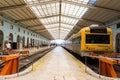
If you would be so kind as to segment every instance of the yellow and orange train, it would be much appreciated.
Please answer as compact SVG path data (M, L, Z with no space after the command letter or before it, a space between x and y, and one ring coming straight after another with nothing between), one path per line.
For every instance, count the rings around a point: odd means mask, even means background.
M113 42L112 33L112 29L108 27L105 27L97 25L90 25L92 26L82 28L77 34L75 34L68 39L63 46L68 49L74 52L75 53L76 53L82 56L86 56L89 55L90 52L101 53L105 53L114 51L113 50Z

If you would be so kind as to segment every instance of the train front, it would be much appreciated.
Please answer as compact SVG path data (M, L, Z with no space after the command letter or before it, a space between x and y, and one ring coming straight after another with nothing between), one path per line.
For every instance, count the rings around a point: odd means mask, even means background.
M82 42L81 47L81 51L86 52L95 52L100 53L98 52L102 53L101 52L107 53L105 52L112 52L113 50L112 32L111 28L107 27L95 26L89 26L91 27L87 27L81 30L81 34L82 36L81 40Z

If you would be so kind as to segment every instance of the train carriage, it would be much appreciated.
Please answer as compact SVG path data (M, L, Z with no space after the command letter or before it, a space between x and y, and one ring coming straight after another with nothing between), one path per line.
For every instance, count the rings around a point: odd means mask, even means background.
M111 28L107 27L100 26L96 25L91 25L91 26L83 28L76 34L75 34L69 39L70 43L66 43L65 47L70 50L82 56L90 55L89 54L90 52L101 53L105 53L114 51L113 50L112 32Z

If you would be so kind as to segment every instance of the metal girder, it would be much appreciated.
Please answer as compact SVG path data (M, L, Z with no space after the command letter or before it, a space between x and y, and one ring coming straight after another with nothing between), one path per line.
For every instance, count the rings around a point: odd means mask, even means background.
M46 38L49 40L53 40L54 39L52 35L49 34L49 32L44 32L43 34L38 32L37 33ZM48 35L45 35L46 34Z
M24 19L16 20L16 22L21 22L33 20L39 19L36 17L32 17L34 18L28 18Z
M37 6L49 4L55 3L60 1L58 0L50 0L48 1L36 3L34 2L33 4L29 4L29 6Z
M37 32L46 32L48 30L44 29L46 30L40 30L42 29L35 31ZM70 32L67 30L62 29L62 31L65 31ZM58 28L58 27L57 26L57 28ZM60 30L61 32L61 29Z
M86 21L95 23L104 25L104 23L100 21L94 20L83 18L79 20L85 20Z
M61 21L61 10L62 4L62 0L60 0L59 3L59 39L60 37L60 33Z
M35 32L37 32L41 33L42 32L48 32L48 30L44 29L46 30L39 30Z
M60 23L63 24L74 26L74 25L69 23L63 22ZM53 23L43 24L45 25L49 25L58 23L60 22L51 22Z
M70 29L71 30L73 28L69 28L67 27L61 26L61 28Z
M80 18L75 17L62 14L61 15L61 16L70 18L74 19L79 20Z
M70 31L66 29L61 29L60 27L60 34L62 32L66 33L67 30L67 33L70 32Z
M35 30L44 29L46 28L35 27L37 28L30 28L28 29Z
M64 24L74 26L76 25L74 25L69 23L63 22L60 23Z
M118 10L113 9L100 6L94 5L93 8L100 9L102 9L109 12L113 12L119 14L120 14L120 11Z
M41 27L30 27L29 29L33 30L37 29L41 29ZM45 28L44 27L44 29L45 29Z
M41 2L39 3L29 4L29 6L26 4L13 5L12 6L0 7L0 12L2 12L8 10L19 8L23 8L32 6L36 6L49 4L59 2L55 0L51 0L49 1Z
M71 1L61 1L68 4L79 6L84 7L85 7L93 9L99 9L104 10L108 12L113 12L119 14L120 14L120 11L118 10L116 10L112 9L99 6L96 5L92 6L87 5L82 3L79 3Z
M21 8L32 6L44 5L58 2L59 0L58 1L54 0L56 1L53 0L51 1L41 2L39 3L29 4L29 6L27 4L23 4L15 5L4 7L0 7L0 12L13 9L20 8ZM91 6L84 4L71 1L61 1L68 4L70 4L80 6L89 8L94 9L102 9L107 11L112 12L119 14L120 14L120 11L118 10L116 10L112 9L99 6L96 5L92 6Z
M59 17L59 14L55 14L57 15L52 15L43 17L39 17L39 19L44 19L54 17Z
M16 22L20 22L32 20L40 19L44 19L54 17L59 16L59 14L55 15L53 15L44 17L40 17L36 18L36 17L24 19L18 20L16 20ZM80 20L85 20L91 22L100 24L104 24L104 23L99 21L93 20L82 18L78 18L66 15L61 14L61 16L70 18ZM59 22L58 21L58 23L59 23ZM63 23L63 22L62 21L62 23ZM70 25L71 25L71 24L70 23Z
M24 19L16 20L16 22L22 22L32 20L40 19L44 19L54 17L59 16L59 13L58 15L54 15L42 17L38 17L28 18Z
M0 12L2 12L8 10L19 8L27 7L27 4L18 4L20 5L15 5L3 7L0 7Z
M38 24L34 25L28 26L28 28L35 27L42 26L44 24Z
M65 31L70 32L67 30L63 29L61 30L60 28L60 33L62 31L63 32L67 32Z
M66 15L62 15L62 16L72 18L72 19L83 20L95 23L102 24L104 23L99 21L88 19L82 18L78 18Z
M60 14L55 14L57 15L53 15L42 17L40 17L40 19L44 19L54 17L58 16L58 18ZM74 19L78 19L79 21L79 18L74 17L62 14L61 15L61 16L66 17L68 17Z
M95 23L102 24L104 23L99 21L87 19L83 18L79 18L66 15L62 14L61 15L61 16L70 18L78 20L84 20L89 21ZM42 17L39 19L51 18L49 17L59 16L59 14L51 16Z
M43 29L33 29L37 31L41 30L45 30L45 28ZM59 28L57 27L52 27L50 28L46 28L48 29Z

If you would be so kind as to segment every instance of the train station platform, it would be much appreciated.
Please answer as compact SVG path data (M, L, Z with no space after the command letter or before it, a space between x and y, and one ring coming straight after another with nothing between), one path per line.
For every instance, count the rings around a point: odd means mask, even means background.
M79 67L75 62L75 61L67 51L61 47L57 47L51 51L46 55L43 57L45 58L41 64L42 65L37 66L39 65L33 66L33 71L32 71L27 74L12 78L6 79L4 80L99 80L99 79L88 74L86 72L80 68ZM40 61L36 62L39 63L39 62Z

